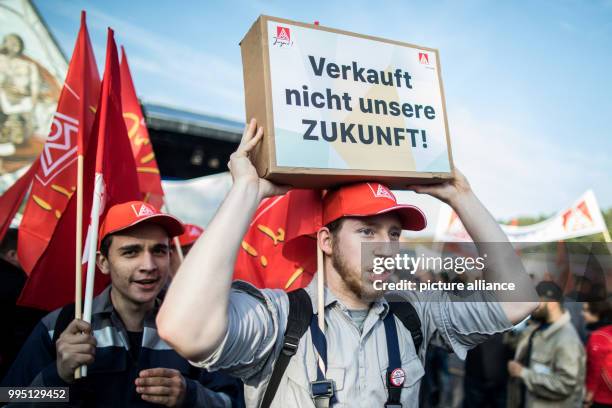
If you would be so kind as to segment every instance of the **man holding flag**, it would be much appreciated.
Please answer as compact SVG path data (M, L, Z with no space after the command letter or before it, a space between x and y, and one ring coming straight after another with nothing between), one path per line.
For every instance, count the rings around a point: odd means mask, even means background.
M287 294L281 290L259 289L240 281L232 284L232 276L237 253L252 216L262 198L283 193L287 190L259 177L248 156L264 135L253 119L245 130L241 144L228 163L234 184L216 215L181 266L170 287L157 319L160 335L181 354L199 366L232 374L244 379L247 407L328 407L337 404L353 407L410 407L418 405L418 394L427 344L435 337L463 359L468 350L492 334L504 331L525 318L538 304L534 300L518 303L502 302L485 294L477 294L467 302L450 302L446 293L437 292L427 303L414 292L397 293L406 304L396 308L372 287L373 271L363 271L359 261L363 243L389 243L398 241L402 229L421 230L426 224L425 215L415 206L398 205L392 193L380 183L360 183L329 191L323 199L322 225L317 232L317 243L322 252L326 286L319 296L323 296L325 331L317 323L317 277L305 289ZM431 194L454 208L481 251L496 259L504 258L505 263L493 261L482 278L494 281L512 281L525 299L537 299L532 285L515 253L502 253L491 242L508 242L499 226L473 193L465 177L457 171L453 180L440 185L412 187L416 192ZM392 257L386 244L376 256Z
M110 276L111 285L94 299L91 324L79 319L73 319L74 304L58 309L46 316L37 326L25 344L3 383L4 386L70 386L71 401L81 402L88 406L127 406L134 407L160 404L170 407L188 406L223 407L237 406L240 393L240 382L220 374L211 374L192 366L158 337L155 322L156 314L162 301L160 294L170 275L170 239L183 233L183 224L173 216L161 213L152 205L139 201L130 201L110 208L100 230L99 241L98 266L103 273ZM75 369L82 364L89 364L88 378L75 381Z

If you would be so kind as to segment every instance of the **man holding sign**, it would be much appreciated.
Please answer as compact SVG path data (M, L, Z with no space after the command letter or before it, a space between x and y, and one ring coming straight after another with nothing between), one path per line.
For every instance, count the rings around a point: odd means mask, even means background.
M231 157L229 165L234 184L203 236L196 243L175 277L157 319L160 336L195 364L210 370L221 370L244 379L247 406L300 407L326 406L401 407L416 406L427 344L435 338L464 359L468 350L492 334L505 331L523 319L537 306L536 302L509 303L510 298L496 299L483 295L468 302L449 302L445 293L436 293L438 301L422 302L415 293L398 293L406 303L399 309L414 311L400 315L372 286L372 273L362 274L359 255L365 242L398 242L402 229L418 230L425 227L425 215L415 206L398 205L392 193L383 184L363 183L345 186L330 192L323 199L323 227L317 231L318 246L323 251L326 288L324 292L326 334L321 333L316 323L317 278L306 288L305 302L312 308L299 310L312 318L302 332L296 332L296 321L305 319L290 312L290 305L302 304L283 291L267 289L260 290L243 282L232 283L233 268L242 238L260 201L265 197L284 193L288 190L259 177L249 157L264 134L253 119L245 131L239 148ZM499 226L473 193L465 177L457 171L455 178L441 185L413 187L416 192L431 194L454 208L481 251L486 251L491 259L504 257L504 262L491 261L482 278L494 281L513 281L524 298L536 298L534 290L519 261L487 243L508 241ZM392 256L383 251L378 256Z

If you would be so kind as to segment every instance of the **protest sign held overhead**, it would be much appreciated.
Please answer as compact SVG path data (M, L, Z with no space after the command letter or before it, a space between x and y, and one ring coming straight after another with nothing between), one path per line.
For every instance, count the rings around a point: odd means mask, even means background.
M256 153L255 162L259 174L273 181L303 187L322 187L352 181L377 179L399 189L409 184L442 181L451 177L452 159L438 52L434 49L265 16L261 16L251 28L241 43L247 119L253 117L264 127L264 142Z

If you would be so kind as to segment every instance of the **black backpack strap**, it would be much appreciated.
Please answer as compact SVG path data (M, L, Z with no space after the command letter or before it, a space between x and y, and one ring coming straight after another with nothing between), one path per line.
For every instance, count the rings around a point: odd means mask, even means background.
M60 311L54 326L53 338L52 340L54 345L56 343L62 333L75 318L75 304L71 303L63 307Z
M421 328L421 321L413 305L403 297L397 294L387 294L386 297L391 311L403 324L410 332L415 348L418 354L423 342L423 336Z
M313 313L312 308L312 303L308 294L304 289L299 289L288 293L289 305L288 319L281 352L276 360L270 380L265 392L260 408L269 408L275 395L285 371L291 359L297 351L300 339L307 330L311 321Z

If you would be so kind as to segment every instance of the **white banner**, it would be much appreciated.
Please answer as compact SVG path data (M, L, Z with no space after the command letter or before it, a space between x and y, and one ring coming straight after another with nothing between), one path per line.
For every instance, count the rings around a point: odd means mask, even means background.
M511 242L548 242L568 239L582 236L586 236L603 232L607 228L593 191L588 190L570 207L559 212L554 216L538 223L526 226L520 226L500 225ZM450 207L443 205L440 209L437 228L434 240L440 242L472 241L457 215Z

